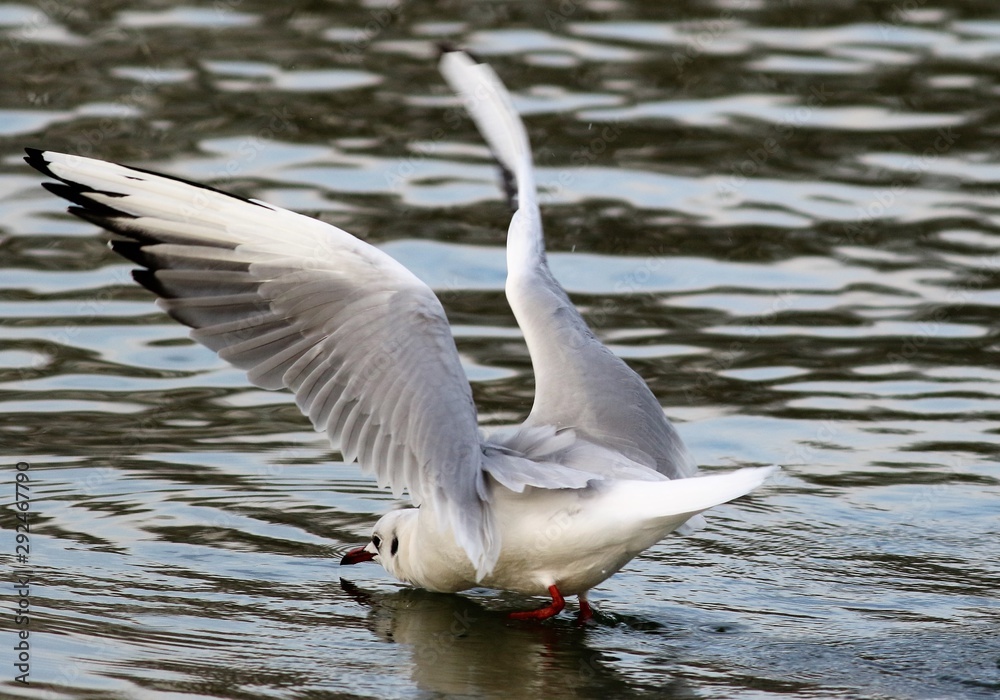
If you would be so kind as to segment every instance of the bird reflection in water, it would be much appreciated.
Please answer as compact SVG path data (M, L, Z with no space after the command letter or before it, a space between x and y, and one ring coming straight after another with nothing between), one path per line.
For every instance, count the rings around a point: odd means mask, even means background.
M567 618L538 622L513 621L507 616L504 601L498 601L497 609L488 608L472 597L451 595L408 588L388 593L366 589L341 578L340 587L354 601L368 609L367 627L381 640L407 646L411 651L412 679L420 690L452 696L500 697L632 697L693 698L697 696L683 681L668 677L660 684L635 684L616 671L614 656L591 647L588 640L606 626L621 624L613 617L597 612L596 623L580 624ZM632 624L655 631L655 622Z

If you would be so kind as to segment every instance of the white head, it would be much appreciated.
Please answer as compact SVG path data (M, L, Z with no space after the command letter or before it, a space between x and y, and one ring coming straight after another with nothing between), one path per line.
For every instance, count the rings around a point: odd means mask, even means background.
M411 539L417 523L418 509L409 508L386 513L374 526L371 540L367 545L349 551L342 559L341 565L351 565L367 561L376 561L391 575L398 580L409 583L407 556L411 550Z

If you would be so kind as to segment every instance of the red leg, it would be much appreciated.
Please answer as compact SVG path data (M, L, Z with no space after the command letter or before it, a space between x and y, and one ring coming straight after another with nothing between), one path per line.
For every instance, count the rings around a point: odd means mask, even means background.
M554 616L561 612L565 606L565 601L563 597L556 586L552 585L547 588L552 598L552 603L549 605L536 610L516 612L509 613L509 617L513 619L526 620L543 620Z
M579 612L577 618L578 623L583 623L592 619L594 615L592 607L587 600L584 594L578 595L579 601Z

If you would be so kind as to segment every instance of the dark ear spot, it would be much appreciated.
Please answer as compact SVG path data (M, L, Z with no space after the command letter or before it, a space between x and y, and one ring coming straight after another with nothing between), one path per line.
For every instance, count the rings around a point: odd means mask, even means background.
M398 537L394 536L391 545L391 556L395 556L397 553L399 545Z

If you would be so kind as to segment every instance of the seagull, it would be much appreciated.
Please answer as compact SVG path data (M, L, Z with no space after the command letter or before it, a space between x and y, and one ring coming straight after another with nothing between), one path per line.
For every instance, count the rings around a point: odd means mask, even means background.
M523 424L484 435L444 309L431 289L391 256L332 225L256 200L147 170L58 152L27 149L26 162L55 181L43 186L72 203L69 212L111 232L110 248L138 266L133 279L157 295L157 306L191 330L190 336L245 373L257 388L292 390L298 408L342 453L399 497L406 491L414 507L389 511L376 522L369 543L346 553L342 566L374 560L400 582L432 591L455 592L481 587L552 598L543 608L509 613L513 619L542 620L562 612L566 596L577 595L581 621L594 615L586 594L672 531L687 532L703 523L701 512L751 492L778 468L771 465L703 476L645 381L596 338L547 266L530 145L510 95L494 71L464 51L443 50L439 67L490 147L503 172L514 211L508 230L506 296L529 350L536 383L535 403Z

